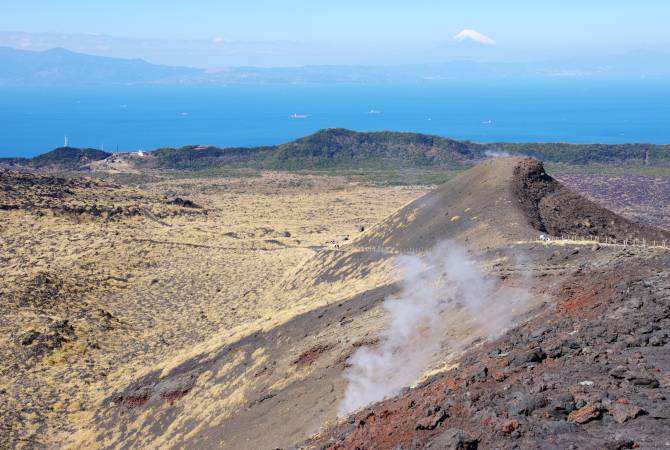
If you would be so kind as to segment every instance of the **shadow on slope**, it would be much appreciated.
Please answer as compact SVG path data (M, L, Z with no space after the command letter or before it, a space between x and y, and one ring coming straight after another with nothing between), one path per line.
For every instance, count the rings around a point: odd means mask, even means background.
M315 433L321 425L334 420L346 386L342 376L356 347L377 345L386 317L381 307L383 300L399 290L391 271L394 254L370 251L366 247L382 246L401 251L412 248L428 248L443 240L453 240L482 251L478 261L487 273L509 287L525 283L527 272L542 279L544 284L556 283L567 273L589 262L611 258L610 250L577 253L569 249L554 249L549 246L530 244L520 248L516 242L534 240L541 231L566 233L587 230L619 237L626 233L641 233L637 236L666 236L665 232L631 223L571 193L545 174L540 162L522 158L503 158L484 162L427 195L407 205L342 249L325 249L317 252L269 295L280 295L295 308L273 323L250 328L232 340L218 339L176 362L150 369L145 376L139 376L120 392L109 396L109 401L100 408L90 430L82 430L76 438L77 445L158 447L241 448L258 449L292 445ZM456 314L443 326L468 339L464 350L487 338ZM545 300L546 292L536 289L526 311L519 311L518 320L525 320L529 311ZM527 252L526 270L519 271L512 257L517 250ZM441 348L439 354L442 370L454 356L453 349ZM568 217L559 214L567 206ZM594 226L584 224L588 218Z

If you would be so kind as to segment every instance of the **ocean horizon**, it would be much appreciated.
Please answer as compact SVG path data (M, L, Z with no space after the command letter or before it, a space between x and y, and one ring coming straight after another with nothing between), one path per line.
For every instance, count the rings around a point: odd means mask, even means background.
M31 157L63 145L66 135L71 146L101 148L110 151L132 151L197 144L225 147L246 147L280 144L325 128L346 128L358 131L409 131L483 142L670 143L670 81L585 79L576 77L526 81L484 82L437 82L409 85L359 85L151 86L15 88L0 87L0 157Z

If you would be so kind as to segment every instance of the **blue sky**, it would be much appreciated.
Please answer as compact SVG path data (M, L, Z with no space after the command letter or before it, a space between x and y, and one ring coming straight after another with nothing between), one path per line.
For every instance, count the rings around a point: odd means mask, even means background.
M243 55L276 53L279 63L283 57L287 64L314 63L410 62L414 53L429 59L440 58L437 49L454 44L453 36L465 29L475 30L493 40L499 48L510 49L504 57L553 57L591 53L610 54L633 49L665 49L670 47L670 2L666 0L628 1L621 0L505 1L498 0L452 1L341 0L335 1L293 0L274 1L266 0L228 1L202 0L180 1L152 0L136 1L122 0L101 2L78 0L9 0L0 5L0 30L20 32L66 34L71 36L67 42L81 50L98 48L103 55L142 57L157 62L166 62L170 48L188 64L188 52L201 52L197 58L240 62L261 60ZM57 37L50 41L43 37L39 44L26 39L26 48L59 44ZM105 44L90 44L96 39L93 34L111 36ZM228 46L223 54L217 47ZM193 47L185 45L185 41L193 41ZM0 40L0 45L15 42ZM213 44L210 49L204 49L205 44Z

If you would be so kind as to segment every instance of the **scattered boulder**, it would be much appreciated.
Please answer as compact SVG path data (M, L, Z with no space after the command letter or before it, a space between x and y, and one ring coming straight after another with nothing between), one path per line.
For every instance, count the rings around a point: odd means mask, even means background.
M333 348L335 346L332 344L317 344L305 351L293 362L293 364L302 367L311 365L325 353Z
M561 346L560 345L556 345L551 347L547 350L547 356L552 359L556 359L562 357L563 355L563 350Z
M666 333L662 332L664 333L658 333L650 337L648 341L648 345L658 347L666 345L668 341Z
M41 333L38 332L34 330L31 330L27 332L22 334L18 337L18 339L19 343L24 346L28 346L32 344L35 340L41 336Z
M519 429L520 425L520 423L516 420L506 420L508 421L504 422L501 428L501 432L506 434L510 434Z
M478 440L472 437L460 429L455 428L451 428L440 434L427 445L425 448L445 450L477 450L478 446Z
M599 408L593 405L589 405L576 410L571 412L568 416L568 421L579 424L585 424L593 420L600 419L602 414Z
M48 328L63 334L72 335L74 334L74 328L70 323L69 325L69 320L65 319L60 320L55 320L49 324Z
M510 415L521 416L527 416L531 414L536 410L540 409L546 406L548 402L547 399L544 395L540 394L529 395L521 392L517 392L513 394L512 399L509 403L508 410Z
M433 430L441 423L449 417L448 413L443 409L439 406L435 406L430 408L426 411L426 416L418 421L415 426L415 430Z
M194 386L198 375L197 371L189 371L162 379L144 380L140 380L130 385L121 393L114 394L107 400L117 405L123 405L130 408L140 407L151 401L160 401L172 404L189 393ZM156 374L150 374L149 377L155 377Z
M519 367L534 363L539 363L548 357L541 347L537 347L527 352L522 352L516 355L511 362L514 367Z
M485 381L488 377L488 372L489 374L488 368L482 364L476 366L469 380L470 383L481 382Z
M620 450L637 448L637 447L634 441L626 438L615 438L615 440L608 442L603 445L606 450Z
M16 342L21 346L22 352L27 359L36 358L40 358L60 347L66 342L76 337L74 327L70 325L68 320L55 320L48 325L48 331L42 332L35 330L29 330L16 338Z
M647 388L658 388L660 384L656 379L648 376L642 375L638 375L634 374L627 377L628 381L633 385Z
M575 408L575 401L573 396L570 393L566 393L558 396L550 402L546 412L545 416L553 418L560 419L565 417L572 412Z
M188 199L183 199L179 197L177 197L168 201L165 203L178 206L186 208L192 208L197 209L201 208L201 206Z
M624 379L626 376L627 372L628 372L626 367L622 366L617 366L609 372L610 376L617 379Z
M643 409L637 406L626 403L616 402L608 407L608 411L616 423L622 424L627 421L636 418L646 412Z
M534 330L530 333L529 334L529 339L535 341L541 341L547 332L547 331L546 327L541 327Z

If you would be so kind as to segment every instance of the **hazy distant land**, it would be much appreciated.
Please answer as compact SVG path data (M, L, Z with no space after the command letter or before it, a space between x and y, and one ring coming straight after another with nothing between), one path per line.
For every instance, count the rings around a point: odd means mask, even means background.
M379 66L351 65L320 65L296 67L223 67L206 69L152 64L140 59L127 59L88 55L61 48L39 51L22 50L8 47L0 47L0 85L15 86L165 84L219 85L240 84L362 83L367 84L390 83L421 83L442 81L529 78L583 77L625 77L629 78L652 77L664 77L670 75L670 59L667 54L651 51L640 51L611 56L570 58L535 62L498 62L461 59L434 63Z

